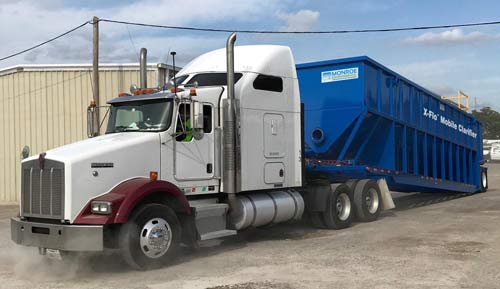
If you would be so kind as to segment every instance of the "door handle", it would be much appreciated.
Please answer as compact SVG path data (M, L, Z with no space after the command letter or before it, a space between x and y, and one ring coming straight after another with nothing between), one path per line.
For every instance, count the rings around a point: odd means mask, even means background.
M213 165L212 163L208 163L206 166L206 171L209 175L210 174L213 172Z

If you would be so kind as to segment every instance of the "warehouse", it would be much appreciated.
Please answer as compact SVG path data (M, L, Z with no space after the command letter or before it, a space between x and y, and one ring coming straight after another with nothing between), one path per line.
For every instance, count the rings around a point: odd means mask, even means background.
M87 107L92 97L92 64L56 64L54 65L20 65L0 70L0 110L1 116L0 133L1 137L0 142L0 202L17 202L19 193L20 161L22 157L22 152L34 155L52 148L87 138ZM100 64L99 75L100 104L104 105L106 101L116 96L121 92L128 92L131 84L139 84L139 63L130 64ZM172 76L173 71L172 67L161 63L150 63L146 66L149 86L157 86L165 83L167 76ZM106 108L101 108L101 115L105 115Z

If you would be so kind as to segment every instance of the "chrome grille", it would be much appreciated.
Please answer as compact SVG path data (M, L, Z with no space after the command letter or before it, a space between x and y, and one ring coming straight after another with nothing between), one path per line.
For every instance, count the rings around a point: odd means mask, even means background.
M46 160L43 169L39 167L39 160L33 160L22 164L22 171L21 198L22 216L27 217L32 217L58 219L63 219L64 197L64 164L53 160Z

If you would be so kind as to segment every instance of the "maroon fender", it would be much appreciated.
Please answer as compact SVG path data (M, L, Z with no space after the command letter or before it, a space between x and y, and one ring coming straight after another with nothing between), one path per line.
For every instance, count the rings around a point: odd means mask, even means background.
M152 181L148 178L134 178L125 181L116 186L109 192L103 195L97 197L89 201L84 208L75 219L73 224L114 224L125 223L128 219L129 215L137 204L146 197L153 193L160 192L175 198L182 206L185 213L191 214L191 209L186 198L180 189L172 183L165 181ZM112 206L112 213L108 215L93 214L90 207L92 201L104 201L111 202Z

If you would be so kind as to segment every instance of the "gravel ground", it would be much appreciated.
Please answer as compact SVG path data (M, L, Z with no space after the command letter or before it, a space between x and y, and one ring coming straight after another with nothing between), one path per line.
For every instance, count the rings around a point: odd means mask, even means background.
M397 209L385 212L378 221L371 223L356 223L350 228L340 231L318 230L301 223L262 229L253 229L219 243L213 242L195 252L186 252L176 264L163 269L145 272L135 272L127 268L116 255L100 256L74 265L38 256L36 249L20 247L10 241L9 217L16 215L17 207L8 205L0 206L0 288L170 288L256 289L267 288L500 288L500 272L498 266L500 259L500 193L500 164L491 164L489 173L490 189L487 193L471 195L427 194L394 195Z

